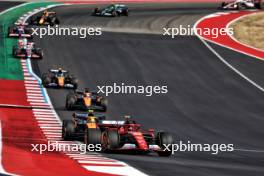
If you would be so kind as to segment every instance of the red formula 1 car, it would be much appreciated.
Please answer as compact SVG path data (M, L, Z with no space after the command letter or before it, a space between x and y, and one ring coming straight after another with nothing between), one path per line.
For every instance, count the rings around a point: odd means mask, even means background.
M13 53L14 57L23 58L27 58L42 59L43 57L43 50L41 48L37 48L34 43L35 42L31 42L27 41L24 37L24 39L19 39L18 44L14 46L13 47Z
M75 115L72 121L64 121L62 135L63 133L63 138L68 140L72 137L78 137L83 140L86 145L92 144L96 145L101 143L102 151L107 152L120 152L125 151L127 152L134 151L142 153L157 152L159 156L171 156L171 150L165 150L165 145L173 144L173 139L172 135L166 132L160 131L156 132L152 129L145 130L141 128L141 125L132 120L127 115L125 121L105 120L101 120L93 116L76 114Z

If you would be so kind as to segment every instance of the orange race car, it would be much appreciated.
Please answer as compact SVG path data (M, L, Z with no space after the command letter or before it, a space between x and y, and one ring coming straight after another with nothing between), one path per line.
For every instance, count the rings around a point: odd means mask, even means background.
M66 98L66 109L69 110L90 110L94 110L99 111L106 112L107 108L107 100L100 95L96 92L90 91L89 90L87 87L84 91L77 91L69 93Z
M60 23L59 19L57 17L56 12L50 12L46 10L45 10L42 15L34 17L31 18L31 24L34 25L48 25L53 26Z
M42 76L42 83L44 86L45 87L49 87L66 88L71 88L76 89L78 86L78 80L74 75L70 75L69 72L60 68L58 69L50 69L48 73L44 73Z

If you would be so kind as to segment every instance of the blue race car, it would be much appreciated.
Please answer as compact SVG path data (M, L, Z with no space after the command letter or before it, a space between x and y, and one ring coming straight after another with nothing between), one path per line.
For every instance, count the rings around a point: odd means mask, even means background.
M101 9L99 8L95 8L93 14L95 16L106 16L110 17L123 16L121 15L126 16L128 16L128 7L126 5L118 4L113 4L111 5L110 5L106 7Z

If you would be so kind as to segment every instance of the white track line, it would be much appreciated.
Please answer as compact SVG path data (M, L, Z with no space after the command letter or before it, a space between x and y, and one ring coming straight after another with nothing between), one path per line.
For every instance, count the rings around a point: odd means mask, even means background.
M263 92L264 92L264 88L259 85L255 82L246 76L241 72L229 63L217 52L204 40L204 38L199 35L196 30L195 30L195 33L196 35L207 48L221 61L229 68L232 70L241 77L252 85L259 90ZM252 152L260 153L264 153L264 150L260 150L242 149L235 149L235 151ZM195 28L196 29L196 26L205 18L202 18L196 22L194 26L194 30ZM218 45L220 44L216 43L214 43ZM222 46L221 44L220 46ZM223 47L225 47L224 45Z
M264 92L264 89L259 85L255 82L246 76L241 72L233 66L228 62L218 53L205 41L203 37L198 34L196 30L195 30L195 33L196 35L207 48L221 61L228 67L236 73L241 77L251 84L252 85L261 91ZM194 26L194 30L195 28L196 29L196 26L205 18L202 18L196 22ZM218 45L220 44L215 43Z
M38 103L38 98L32 98L29 100L31 105L38 105L47 106L51 108L51 110L45 110L33 109L33 113L37 121L39 126L46 137L50 141L55 141L61 144L70 144L75 145L80 143L65 141L57 141L61 139L61 129L62 124L60 119L55 111L45 88L40 85L41 82L40 78L32 71L31 63L30 58L26 60L22 60L21 63L23 67L24 77L25 81L24 82L26 86L27 96L36 96L41 97L43 94L44 102L46 103ZM130 166L123 162L118 161L113 159L109 159L97 154L92 153L86 154L77 153L77 156L82 159L75 159L75 161L80 162L80 166L88 170L97 172L117 175L121 175L134 176L134 175L141 176L147 176L144 173ZM33 12L29 13L20 19L24 24L30 16L35 14L45 9L50 8L57 5L51 5L46 8L42 8L38 10L37 9ZM86 164L107 164L107 166L103 167L108 169L106 171L102 171L98 170L98 167L90 167ZM82 156L98 156L96 160L86 159L82 158ZM68 152L64 152L64 154L68 155ZM75 154L72 152L71 150L71 154ZM34 85L39 85L38 87ZM44 121L49 120L51 121Z

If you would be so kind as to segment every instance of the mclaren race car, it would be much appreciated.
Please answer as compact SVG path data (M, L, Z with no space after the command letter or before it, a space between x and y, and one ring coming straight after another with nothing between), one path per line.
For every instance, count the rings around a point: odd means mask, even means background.
M53 26L60 23L59 19L57 17L56 12L50 12L46 10L45 10L42 15L34 17L31 18L31 24L34 25L40 25L40 26L44 25L48 25Z
M10 26L8 29L8 37L16 37L21 38L23 37L28 38L32 38L32 29L21 24L16 24L18 25Z
M123 16L121 15L126 16L128 16L128 7L124 5L120 4L113 4L111 5L110 5L106 7L101 9L99 8L95 8L93 14L95 16L106 16L110 17Z
M49 87L66 88L71 88L76 89L78 86L78 80L74 75L70 75L68 71L64 70L63 71L60 67L59 69L50 69L48 73L44 73L42 76L42 83L44 86L45 87Z
M254 9L261 9L262 7L262 1L260 0L235 0L237 1L229 2L223 2L221 5L220 9L227 10L237 10Z
M18 40L18 44L14 46L13 47L13 53L14 57L24 58L28 58L41 59L43 58L43 52L41 48L37 48L34 43L35 42L30 42L25 38Z
M77 91L69 93L66 98L66 109L69 110L94 110L99 111L106 112L107 108L107 102L105 98L104 98L96 92L90 91L89 90L87 87L84 91Z
M89 126L90 128L94 127L91 125L94 125L93 121L98 121L105 120L105 116L104 115L100 115L98 114L94 115L94 111L93 110L89 110L88 113L73 113L72 118L72 120L64 120L63 123L62 134L62 138L65 140L78 140L83 141L86 128Z
M87 146L91 144L95 145L100 144L103 152L120 152L124 151L128 152L135 151L138 153L142 153L157 152L159 156L169 156L172 154L171 149L169 144L173 144L173 138L171 134L166 132L160 131L156 132L152 129L145 130L141 129L141 125L137 123L133 120L131 120L129 116L125 116L126 119L122 121L110 120L106 120L95 117L92 115L75 115L72 120L64 121L62 131L63 138L66 140L73 140L78 137L84 140L84 142ZM167 145L167 147L164 146Z

